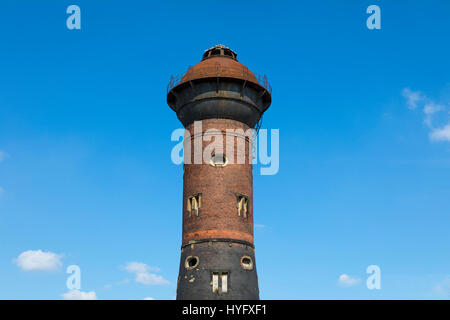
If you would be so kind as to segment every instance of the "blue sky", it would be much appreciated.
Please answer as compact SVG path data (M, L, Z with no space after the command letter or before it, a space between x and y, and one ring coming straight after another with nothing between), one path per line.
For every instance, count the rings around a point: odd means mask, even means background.
M170 161L172 131L182 126L166 103L166 88L170 75L180 73L199 61L204 50L221 42L237 52L239 60L257 73L267 74L273 90L273 103L264 118L263 129L280 129L280 169L277 175L261 176L257 165L254 170L254 204L256 259L262 299L448 299L450 295L450 137L446 136L450 107L450 18L450 3L441 1L92 1L2 1L0 11L0 299L59 299L67 292L65 268L73 264L81 267L81 292L94 292L99 299L174 299L181 245L182 168ZM66 29L66 7L73 3L81 7L82 30ZM381 30L366 29L366 8L373 3L381 6ZM375 264L381 268L381 290L366 289L366 267ZM40 249L49 270L34 270L18 257L39 254ZM345 273L348 285L337 281Z

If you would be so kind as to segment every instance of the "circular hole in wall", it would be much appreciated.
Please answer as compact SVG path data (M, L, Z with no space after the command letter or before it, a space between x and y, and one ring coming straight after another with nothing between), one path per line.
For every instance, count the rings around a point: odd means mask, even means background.
M253 268L253 263L251 257L247 256L243 256L241 259L241 265L243 269L248 270L252 270Z
M197 267L199 263L199 258L195 256L188 256L185 261L185 268L188 269L192 269Z

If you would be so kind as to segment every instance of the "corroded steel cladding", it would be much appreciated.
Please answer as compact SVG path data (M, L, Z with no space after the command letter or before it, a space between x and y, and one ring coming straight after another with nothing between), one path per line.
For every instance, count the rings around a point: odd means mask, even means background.
M255 261L254 248L248 245L240 243L223 241L206 241L185 246L182 250L181 261L177 286L177 300L259 300L259 295L258 282ZM197 266L189 267L184 264L188 257L198 257L198 262ZM214 281L216 276L217 282Z

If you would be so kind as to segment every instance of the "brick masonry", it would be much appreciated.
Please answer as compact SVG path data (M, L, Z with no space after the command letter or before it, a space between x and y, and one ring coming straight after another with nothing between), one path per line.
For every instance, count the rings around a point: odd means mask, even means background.
M224 167L214 167L204 160L202 164L184 164L183 210L183 243L195 240L209 238L229 238L247 241L253 244L253 186L252 165L249 160L249 147L252 141L246 136L238 135L227 141L225 134L227 129L240 129L245 133L249 127L238 121L226 119L210 119L202 121L202 132L212 129L216 129L222 132L224 145L223 154L227 154L227 150L234 150L234 164L229 164ZM190 217L187 210L187 201L188 197L198 193L202 193L202 204L199 210L199 215L192 214ZM236 194L241 194L248 197L248 213L247 218L238 215L237 199ZM191 159L194 159L194 139L199 137L194 136L194 123L185 128L191 133ZM244 164L237 164L237 156L242 156L245 151ZM202 154L211 141L203 141ZM238 148L239 143L246 148Z

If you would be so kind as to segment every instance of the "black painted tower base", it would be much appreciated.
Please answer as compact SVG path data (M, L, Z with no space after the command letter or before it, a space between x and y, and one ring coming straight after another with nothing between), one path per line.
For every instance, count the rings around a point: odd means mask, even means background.
M254 248L252 244L243 241L228 239L206 239L193 242L189 244L183 245L182 250L179 275L177 287L177 300L259 300L259 291L255 260Z

